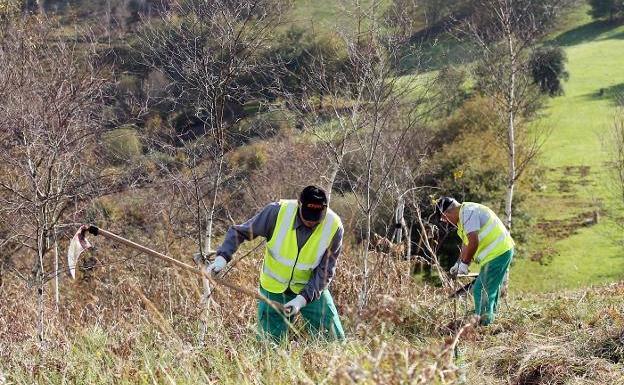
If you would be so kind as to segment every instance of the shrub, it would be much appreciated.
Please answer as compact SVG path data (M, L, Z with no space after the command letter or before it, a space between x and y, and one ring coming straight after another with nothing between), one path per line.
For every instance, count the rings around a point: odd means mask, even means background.
M565 69L565 64L567 60L566 54L561 47L541 47L534 52L529 63L534 82L539 86L541 92L550 96L559 96L564 93L562 85L562 81L569 79L569 74Z
M345 231L349 233L344 235L350 239L354 238L358 241L360 241L364 226L361 213L357 203L357 198L354 192L346 192L342 194L334 191L331 196L330 206L341 218ZM359 199L363 199L361 196Z
M148 221L149 212L146 209L146 203L143 199L135 197L120 194L101 198L93 202L87 209L85 218L92 223L100 223L106 226L112 226L118 228L128 226L131 230L142 229Z
M103 135L102 144L108 160L116 164L120 164L138 157L142 155L143 147L136 129L132 126L123 126L119 128L108 132Z
M146 119L144 131L150 138L156 138L162 136L166 133L166 129L165 129L163 120L161 116L156 114L150 116Z
M122 95L129 95L127 94L135 95L141 93L141 81L138 77L131 75L124 74L119 77L117 84L117 88L118 92Z
M597 19L609 16L608 17L610 21L617 17L621 17L624 12L624 3L619 0L588 0L591 7L590 13L592 17Z
M161 174L164 172L169 172L180 169L183 163L181 163L179 158L162 152L157 151L153 151L146 157L149 162L155 167L155 171Z
M298 27L293 27L278 37L279 43L266 55L275 58L284 64L285 70L281 72L279 81L284 89L293 94L323 93L322 87L318 87L316 81L306 81L311 77L322 76L329 80L334 80L349 75L347 49L343 40L335 34L323 33L318 37L314 38ZM265 82L272 85L275 81L274 77L265 77Z
M258 138L266 139L272 137L289 128L294 124L294 116L286 111L270 111L262 113L243 119L231 129L231 134L236 143L242 144L247 142L251 139Z
M255 143L253 144L247 145L237 149L230 157L230 161L232 166L246 173L252 172L264 166L266 163L268 156L265 147L262 143Z

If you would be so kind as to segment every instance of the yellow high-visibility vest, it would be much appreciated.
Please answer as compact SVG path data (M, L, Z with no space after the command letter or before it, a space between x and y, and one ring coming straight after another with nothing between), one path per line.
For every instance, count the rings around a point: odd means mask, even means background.
M298 250L296 231L294 227L295 218L298 214L298 202L294 200L281 200L278 215L271 239L266 243L263 265L260 276L260 284L266 290L272 293L283 293L288 287L295 293L300 293L307 282L311 279L313 270L319 265L325 252L329 247L334 236L341 225L341 221L337 214L328 208L324 219L316 226L311 235L300 250Z
M465 245L469 244L468 236L465 232L462 221L462 216L464 208L469 207L476 207L487 212L489 218L485 225L481 227L478 232L479 245L473 259L476 263L482 266L497 257L510 250L514 247L514 242L509 232L497 215L490 209L486 206L477 203L467 202L463 202L460 207L459 219L457 226L457 232Z

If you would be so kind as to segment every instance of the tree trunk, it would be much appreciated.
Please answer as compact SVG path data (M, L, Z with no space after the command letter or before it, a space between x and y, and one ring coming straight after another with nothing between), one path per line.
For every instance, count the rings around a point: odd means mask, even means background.
M221 146L218 159L218 165L217 174L214 181L213 188L213 193L212 200L208 216L204 241L204 252L207 254L212 252L213 229L216 207L223 170L225 152L223 139L221 136L220 140ZM200 330L199 341L200 345L205 345L205 337L208 331L208 324L210 308L210 300L212 289L209 280L203 276L202 281L203 288L202 297L200 303L203 309L200 318Z
M222 174L224 159L224 154L222 150L219 158L217 175L214 182L213 187L213 191L214 191L212 199L210 211L208 214L208 218L206 230L205 239L204 249L206 253L211 252L212 250L213 226L219 187L220 185Z
M513 111L509 111L509 122L508 133L509 147L508 162L509 160L508 181L505 202L505 224L509 231L511 231L512 225L512 207L514 190L516 177L515 162L515 147L514 124L514 115Z
M45 15L45 7L44 0L36 0L37 9L39 14L41 15Z
M45 339L45 334L44 319L45 315L44 308L44 287L43 278L41 275L37 277L36 286L37 284L37 304L38 312L37 329L38 339L40 343L43 343Z
M328 178L326 189L328 197L328 201L331 201L331 196L333 189L333 187L339 171L341 162L341 158L340 160L336 160L334 167L329 177Z
M413 222L410 221L410 224L408 228L407 229L407 249L406 253L409 259L410 257L411 259L412 251L412 236L413 226Z
M59 279L59 262L58 243L57 239L56 230L53 231L54 239L55 273L55 305L57 313L58 313L59 309L60 298Z
M38 239L38 266L36 270L35 281L37 289L37 306L38 310L37 315L37 329L38 339L41 344L43 344L45 337L45 332L44 319L45 315L44 302L44 265L43 261L44 243L44 234L45 230L39 230Z
M508 180L505 203L505 225L511 232L512 222L512 210L513 198L516 176L516 169L515 165L516 161L515 144L515 111L516 97L515 93L516 81L516 70L517 62L516 53L514 49L513 34L511 30L511 26L507 25L507 36L509 55L510 73L508 95L507 99L508 104L507 108L508 116L508 163L509 161Z
M359 298L359 310L361 311L365 306L367 302L368 290L369 290L368 279L369 269L368 264L369 250L371 235L371 229L372 223L370 210L368 210L366 218L366 224L363 254L363 278L362 287Z
M374 153L373 143L369 150L369 157L367 161L366 197L366 223L363 258L364 256L363 265L363 275L362 290L360 294L359 309L361 311L367 303L367 299L369 287L368 282L369 267L368 265L369 249L372 230L372 211L371 194L372 172L372 157Z
M510 67L508 95L507 100L508 104L507 108L508 116L508 160L509 164L507 189L505 200L505 224L510 233L512 228L512 213L513 197L516 178L516 165L515 128L516 86L517 54L514 49L513 34L510 23L509 15L508 13L505 23L508 46L509 62ZM506 296L508 290L509 270L507 270L504 277L501 287L502 296ZM511 6L507 3L507 9Z
M393 242L398 244L402 242L403 238L404 212L405 203L403 198L401 197L397 200L397 205L395 210L394 227Z

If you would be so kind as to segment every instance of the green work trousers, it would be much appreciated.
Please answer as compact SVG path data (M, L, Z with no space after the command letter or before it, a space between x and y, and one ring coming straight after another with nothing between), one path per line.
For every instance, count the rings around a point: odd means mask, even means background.
M302 317L310 334L319 336L329 340L344 340L344 332L332 297L328 290L326 289L322 291L320 298L304 306L300 311ZM294 321L294 316L288 317L273 308L263 301L258 301L258 331L261 336L267 336L278 342L288 336L288 324L286 320L291 323ZM271 300L284 304L295 298L297 295L289 291L277 294L271 293L260 287L260 293Z
M482 267L473 287L473 291L475 304L475 314L479 316L481 325L488 325L494 321L495 313L497 310L501 286L508 270L513 256L513 248L488 262Z

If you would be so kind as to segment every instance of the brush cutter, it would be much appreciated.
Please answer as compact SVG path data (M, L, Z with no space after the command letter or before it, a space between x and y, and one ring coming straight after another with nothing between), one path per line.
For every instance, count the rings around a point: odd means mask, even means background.
M259 293L239 286L227 281L208 274L203 271L185 263L153 250L103 229L101 229L93 225L82 225L71 241L68 251L67 257L70 276L75 279L75 270L80 254L84 251L92 247L86 237L87 232L95 236L101 235L106 238L167 262L177 267L195 274L209 281L214 285L221 285L245 295L265 302L278 311L283 312L283 305L277 302L271 300Z

